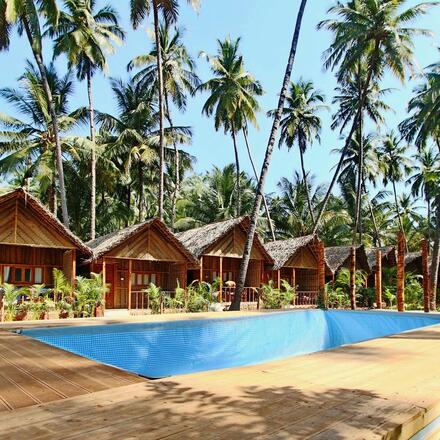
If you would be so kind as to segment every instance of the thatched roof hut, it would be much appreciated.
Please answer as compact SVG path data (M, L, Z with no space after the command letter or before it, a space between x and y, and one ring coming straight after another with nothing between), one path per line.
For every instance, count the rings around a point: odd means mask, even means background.
M319 241L315 235L308 235L306 236L298 237L284 240L280 240L266 243L265 246L268 251L274 260L273 270L281 269L284 265L294 266L294 261L301 251L302 250L307 248L314 252L313 246Z
M376 251L380 249L382 256L382 267L393 267L397 266L397 252L395 246L382 246L384 247L371 248L367 249L366 252L370 269L372 272L376 266Z
M335 246L325 248L325 258L328 266L333 274L336 274L340 269L345 268L349 269L350 263L350 254L352 246ZM369 274L370 268L367 256L364 245L359 245L355 246L356 252L356 266L357 270L361 270Z
M126 258L156 260L173 260L172 256L164 248L166 243L167 247L173 247L190 262L196 262L193 256L188 250L160 219L154 218L105 235L88 242L87 245L93 250L93 260L100 259L103 255L111 253L113 255L117 254L116 249L125 245L140 235L141 239L139 245L140 249L133 248L127 249L123 257ZM157 249L157 253L162 252L157 257L152 254L156 252L152 244L158 244L151 241L151 235L142 236L152 229L158 231L162 238L161 249Z
M186 231L177 234L177 237L195 258L199 259L204 255L226 256L236 258L241 258L243 251L244 243L249 224L249 217L240 217L228 220L216 222ZM267 251L257 234L255 234L254 242L255 254L259 253L259 258L269 262L273 262L272 258ZM235 234L234 231L240 231L239 235Z

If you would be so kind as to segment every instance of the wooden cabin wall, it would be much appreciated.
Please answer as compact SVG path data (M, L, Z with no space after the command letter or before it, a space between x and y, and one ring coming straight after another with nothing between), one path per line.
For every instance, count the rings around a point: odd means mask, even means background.
M187 273L187 265L185 262L180 264L170 264L168 282L166 288L167 290L174 291L177 286L177 281L181 287L185 288L187 285L186 275Z
M261 272L262 270L261 261L259 260L250 260L246 279L245 286L248 287L260 287L261 283L262 276Z
M25 246L5 245L1 244L0 247L0 282L4 282L3 269L6 266L26 268L30 268L35 272L35 268L41 268L42 274L42 283L49 287L53 285L53 268L63 269L64 263L64 258L65 250L56 248L41 248ZM18 282L17 285L31 284L33 283Z
M298 291L310 291L317 292L319 289L318 271L314 269L296 269L296 283Z

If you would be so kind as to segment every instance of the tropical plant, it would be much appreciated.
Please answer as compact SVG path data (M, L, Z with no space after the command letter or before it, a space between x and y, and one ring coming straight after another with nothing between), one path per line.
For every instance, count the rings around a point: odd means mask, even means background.
M10 41L9 36L12 26L15 24L20 35L25 33L27 38L40 74L43 88L46 98L52 126L52 130L55 146L55 153L62 211L62 218L66 227L69 227L69 220L63 168L62 149L59 133L59 126L54 97L48 81L47 72L43 59L42 33L40 23L41 18L45 19L46 25L55 26L58 21L59 13L56 2L52 1L34 0L0 0L0 51L9 49Z
M270 280L269 282L262 285L261 288L261 298L265 309L280 309L285 307L290 304L294 301L295 295L295 288L291 286L287 281L283 280L281 288L275 288L274 285L273 280Z
M71 295L72 291L72 286L68 280L67 280L65 275L63 271L54 267L53 272L53 287L52 291L53 291L54 300L56 303L59 297L63 298L67 295Z
M301 79L297 83L291 82L289 92L286 97L285 106L282 111L283 116L280 123L281 131L279 142L279 148L285 143L289 151L296 142L300 155L300 159L304 189L307 201L309 213L312 223L314 223L314 211L308 189L307 176L304 163L304 155L307 149L307 144L312 144L314 140L320 141L320 135L322 123L318 113L327 107L323 105L325 98L323 94L319 91L315 90L312 82ZM275 109L267 113L269 116L273 117L275 113Z
M250 223L243 252L243 256L241 261L236 291L233 302L229 310L240 310L241 297L243 292L253 244L257 226L257 222L264 192L265 181L269 168L276 138L282 116L282 111L287 94L295 57L303 16L307 0L301 0L294 31L288 60L283 80L278 104L269 138L261 171L258 181L257 190L253 208L250 218Z
M192 95L200 84L200 80L195 72L195 63L189 54L182 40L182 32L179 28L172 32L168 25L160 25L159 32L160 47L162 48L163 90L164 94L165 116L172 130L174 126L170 104L170 100L180 112L186 109L188 93ZM159 89L159 84L157 65L157 56L158 52L156 44L148 54L135 57L128 65L129 71L135 68L141 68L132 79L144 87L150 87L158 93ZM181 167L180 160L180 154L176 141L173 142L174 154L175 184L172 202L171 224L174 226L176 215L176 206L179 198L180 186L180 171Z
M256 125L256 117L255 113L260 109L256 97L262 95L263 91L261 85L250 73L245 70L243 57L239 52L240 38L232 41L229 37L224 40L217 40L218 52L216 56L205 55L209 61L213 78L198 86L197 90L210 92L209 96L201 111L209 117L213 116L215 129L223 128L226 133L230 133L232 138L235 158L236 186L236 217L241 215L240 163L236 136L238 132L244 129L248 121Z
M17 297L19 293L14 285L7 283L3 283L1 286L3 305L4 303L5 317L5 321L12 321L15 315L17 304Z
M166 24L174 23L177 20L179 3L178 0L130 0L131 20L132 24L135 29L140 25L149 14L152 8L154 23L155 41L157 52L156 60L157 64L157 76L159 107L159 189L158 204L159 218L163 219L164 181L165 142L164 118L165 112L164 93L163 60L162 49L160 39L160 22L159 15L162 14L163 19ZM199 0L187 0L196 10L199 5Z
M90 134L91 145L90 164L91 171L90 232L90 239L95 239L96 211L96 141L94 119L94 111L92 85L92 77L98 70L108 72L107 56L114 52L114 43L120 44L124 38L124 33L118 24L118 17L116 12L110 5L106 5L101 10L95 11L96 4L95 0L63 0L64 7L60 14L59 20L49 28L48 34L56 37L54 44L54 58L62 53L66 53L70 68L76 68L78 80L87 80L87 85Z
M75 294L76 302L75 307L80 317L90 317L94 316L96 308L103 305L106 292L108 289L104 282L101 274L91 273L91 280L81 276L77 276L75 279Z
M148 296L149 307L152 314L158 314L162 312L162 308L164 299L163 294L161 288L157 286L152 282L147 288L142 291Z
M429 7L437 3L422 3L402 11L401 8L405 0L394 1L382 0L349 0L345 3L339 2L334 6L330 8L328 12L336 17L322 21L317 29L326 29L333 33L333 40L329 48L325 53L324 67L337 70L337 79L341 83L352 74L354 70L359 68L359 63L368 66L356 113L352 120L352 124L345 141L341 156L324 200L315 222L314 231L316 232L323 213L338 176L346 153L359 124L365 105L368 91L372 83L379 83L387 69L403 83L407 70L413 70L414 65L413 56L413 38L418 35L429 35L426 30L407 27L409 22L426 13Z

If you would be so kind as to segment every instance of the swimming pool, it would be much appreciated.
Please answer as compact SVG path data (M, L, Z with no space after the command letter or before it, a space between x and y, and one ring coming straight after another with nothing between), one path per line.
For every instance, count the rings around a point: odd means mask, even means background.
M329 349L374 338L382 337L430 325L440 324L440 316L409 313L346 311L299 310L293 311L251 315L240 317L161 322L157 323L138 323L22 330L23 334L67 351L150 378L158 378L201 371L249 365L296 355L305 354Z

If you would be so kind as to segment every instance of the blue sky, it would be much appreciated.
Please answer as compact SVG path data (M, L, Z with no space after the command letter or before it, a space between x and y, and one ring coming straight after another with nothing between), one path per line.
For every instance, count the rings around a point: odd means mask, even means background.
M198 74L204 80L209 78L210 72L206 60L196 58L201 50L214 55L216 48L216 39L228 36L242 38L241 47L247 67L263 85L265 93L260 102L263 111L259 115L259 130L251 129L250 138L256 160L260 166L265 151L271 123L265 116L266 111L275 107L287 58L300 0L278 0L270 2L266 0L202 0L202 6L198 15L182 1L179 23L185 30L184 40L190 52L197 60ZM317 23L326 17L326 10L334 4L333 0L310 0L305 12L297 56L293 72L293 79L303 78L314 82L315 86L325 94L329 104L336 84L332 71L322 71L322 53L329 45L331 36L326 32L316 30ZM222 166L233 161L232 140L221 132L215 132L213 121L200 114L206 95L200 95L190 100L187 111L184 115L175 115L176 123L193 126L194 132L193 144L186 149L197 158L196 171L201 172L214 166ZM129 23L128 1L113 2L120 12L122 26L127 30L127 41L110 59L110 76L127 78L126 65L135 56L148 51L152 45L146 29L151 27L151 21L136 31L132 30ZM329 151L342 145L338 135L330 130L330 114L323 113L322 145L314 144L306 154L306 165L320 182L329 182L331 170L338 158ZM14 36L10 52L0 54L1 77L0 87L15 87L17 79L23 71L25 61L31 54L26 40ZM397 88L386 100L396 111L387 115L387 127L392 130L406 115L406 105L417 80L410 80L403 85L387 75L383 86ZM276 150L268 177L267 192L275 190L277 181L283 176L291 177L295 169L299 169L299 159L296 151ZM94 94L96 109L107 112L116 112L107 77L99 74L94 81ZM437 48L440 44L439 36L435 35L433 39L421 38L416 41L416 55L420 68L439 60ZM440 8L431 9L430 15L417 21L417 26L435 30L440 22ZM72 102L72 108L87 104L85 83L78 83ZM251 171L244 144L240 139L240 152L243 169ZM1 102L0 111L16 114L7 103ZM61 58L56 62L61 72L66 70L65 59ZM46 62L50 59L50 49L46 50ZM47 39L44 44L49 49L52 43ZM415 0L408 0L407 5L417 4Z

